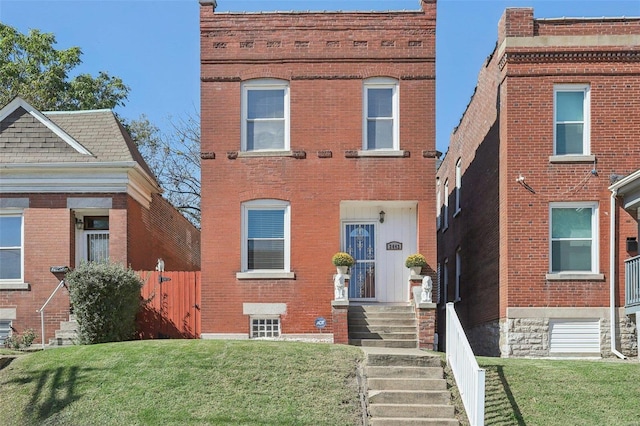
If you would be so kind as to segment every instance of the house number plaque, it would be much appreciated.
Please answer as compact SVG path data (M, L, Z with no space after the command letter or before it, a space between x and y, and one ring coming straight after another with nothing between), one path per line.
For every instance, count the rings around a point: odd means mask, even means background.
M386 245L386 249L389 251L393 251L402 250L403 243L396 241L391 241L393 242L388 242Z

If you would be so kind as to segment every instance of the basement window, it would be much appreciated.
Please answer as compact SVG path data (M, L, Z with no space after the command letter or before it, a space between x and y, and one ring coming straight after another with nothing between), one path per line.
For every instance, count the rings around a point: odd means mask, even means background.
M274 338L280 336L280 321L279 317L263 317L257 318L251 317L251 331L250 338Z

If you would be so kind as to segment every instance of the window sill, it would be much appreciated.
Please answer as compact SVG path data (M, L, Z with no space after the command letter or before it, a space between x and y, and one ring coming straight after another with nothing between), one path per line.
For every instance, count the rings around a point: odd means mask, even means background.
M358 150L356 157L360 158L361 157L388 157L401 158L409 156L409 151L399 150Z
M252 158L275 157L289 157L299 159L306 159L306 152L298 150L266 150L262 151L232 151L227 153L227 159L246 158Z
M0 282L0 290L28 290L30 289L30 285L28 283L20 282Z
M545 275L547 281L604 281L604 274L590 273L549 273Z
M461 212L461 209L458 209L453 215L454 218L458 216Z
M295 272L285 272L279 271L277 272L240 272L236 273L236 279L241 280L250 280L259 279L257 280L266 279L278 279L291 280L295 279Z
M555 155L549 157L549 163L579 163L586 162L591 163L595 161L596 159L595 155Z

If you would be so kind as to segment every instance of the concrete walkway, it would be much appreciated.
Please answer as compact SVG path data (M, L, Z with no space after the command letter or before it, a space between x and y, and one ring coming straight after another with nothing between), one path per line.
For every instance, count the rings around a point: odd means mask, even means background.
M460 426L455 417L455 409L451 401L451 395L446 386L441 355L412 348L361 347L365 355L364 376L368 424L376 426L426 425L433 426Z

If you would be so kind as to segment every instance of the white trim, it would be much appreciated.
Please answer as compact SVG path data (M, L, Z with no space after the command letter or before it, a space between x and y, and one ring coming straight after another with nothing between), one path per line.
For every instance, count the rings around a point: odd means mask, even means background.
M55 124L39 111L37 110L21 98L16 98L0 110L0 121L2 121L8 116L20 107L24 109L32 116L40 122L80 154L93 156L93 154L67 133Z
M456 193L455 200L455 210L454 217L458 215L461 210L461 187L462 169L461 171L462 165L462 160L463 159L459 158L456 163L455 168L455 189Z
M444 185L444 193L442 221L442 228L443 232L447 230L448 228L449 220L448 222L449 201L448 203L449 195L449 181L450 180L446 179Z
M290 151L290 95L289 82L285 80L275 79L255 79L241 83L241 152L247 152L268 153L276 151ZM282 149L274 149L272 148L265 150L254 149L250 150L247 149L247 134L248 92L252 90L284 90L284 139Z
M291 204L287 201L272 199L261 199L257 200L253 200L242 203L241 210L241 268L239 279L278 278L290 279L295 277L291 275L290 263L290 258L291 236L290 230L291 226ZM251 210L284 210L284 268L281 270L248 270L248 212Z
M291 280L295 279L295 272L268 272L262 271L258 272L249 271L245 272L236 272L236 279L240 280L273 279L280 279Z
M11 290L21 290L28 289L29 285L23 281L25 272L24 267L25 245L25 232L24 234L25 224L24 211L21 209L12 208L10 209L0 209L0 217L20 217L20 244L19 248L20 252L20 276L17 278L0 279L0 289ZM19 246L7 246L7 248L15 250Z
M559 162L558 158L566 155L569 160L573 157L580 157L582 158L591 154L590 149L590 84L558 84L553 86L553 156L554 162ZM557 94L560 92L581 92L584 94L583 103L583 131L582 152L578 154L557 154L557 137L556 133L557 129L557 124L556 120L557 114Z
M442 191L440 179L439 177L436 177L436 229L439 230L441 229L441 224L442 220L441 216L442 204Z
M385 77L374 77L363 80L362 119L362 133L363 137L362 146L362 151L400 151L400 127L399 123L400 119L399 85L398 80ZM392 117L393 122L392 129L392 148L380 148L372 149L368 147L368 89L392 89Z
M582 202L550 202L548 214L549 220L548 232L549 244L548 252L549 254L548 274L546 278L552 280L557 279L578 279L568 277L586 277L584 279L598 279L595 275L600 274L599 257L599 207L598 202L586 201ZM552 211L556 208L588 208L592 210L591 219L591 271L554 271L552 267L553 260L552 245L553 244L552 233L553 222L552 217Z
M162 193L155 181L145 172L137 162L129 161L128 162L88 163L36 163L0 164L0 179L2 183L2 192L9 193L126 193L148 209L154 193Z

